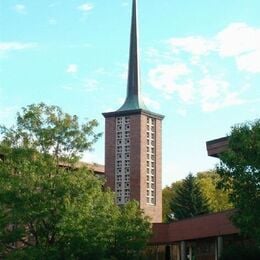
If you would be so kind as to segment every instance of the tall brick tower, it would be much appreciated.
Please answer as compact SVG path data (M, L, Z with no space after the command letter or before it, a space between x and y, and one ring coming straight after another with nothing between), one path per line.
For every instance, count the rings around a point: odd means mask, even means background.
M118 204L124 204L130 200L137 200L140 204L140 208L151 218L151 222L162 222L162 198L161 175L161 128L163 116L152 112L146 108L142 100L140 89L139 58L138 49L137 7L137 1L133 0L131 33L129 63L128 74L127 95L124 104L116 111L102 114L105 118L105 170L107 181L107 186L111 188L116 194L116 199Z

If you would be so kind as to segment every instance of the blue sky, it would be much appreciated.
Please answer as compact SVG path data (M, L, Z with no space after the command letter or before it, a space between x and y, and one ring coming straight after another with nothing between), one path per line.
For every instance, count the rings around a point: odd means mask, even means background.
M224 136L229 132L232 125L259 118L260 104L260 0L228 0L224 1L210 0L182 1L178 0L139 0L139 17L142 90L146 104L152 111L166 115L163 124L163 186L174 181L183 178L190 172L194 173L213 168L218 160L207 157L205 141ZM12 125L16 112L23 106L39 102L61 106L65 111L89 119L96 118L100 124L98 131L104 133L104 120L101 113L118 109L125 98L129 42L131 0L95 0L91 1L69 0L0 0L0 124ZM104 163L104 135L94 147L94 151L85 155L85 161Z

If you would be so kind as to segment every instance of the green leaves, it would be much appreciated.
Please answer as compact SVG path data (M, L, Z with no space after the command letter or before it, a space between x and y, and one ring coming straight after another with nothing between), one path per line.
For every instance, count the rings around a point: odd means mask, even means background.
M117 259L139 259L142 251L146 245L147 241L151 235L151 225L147 217L145 218L143 217L143 213L140 209L138 203L134 201L131 201L120 209L119 216L116 221L115 240L115 244L114 253Z
M260 121L259 119L254 122L242 124L233 127L229 139L229 149L220 156L221 161L217 167L217 171L221 178L219 186L227 190L231 190L229 199L238 210L234 217L234 222L246 236L252 237L254 239L260 244L260 179Z
M72 116L63 112L58 106L48 106L43 103L30 105L22 109L22 113L17 113L17 122L16 126L9 129L1 126L0 131L3 136L3 142L13 147L24 147L34 149L42 153L47 153L59 158L63 157L67 159L76 159L81 156L84 151L89 150L101 135L94 132L94 128L98 125L96 120L87 121L81 125L79 124L77 115Z
M196 181L195 177L190 174L183 180L183 181L182 185L178 186L176 190L176 194L172 199L170 206L171 206L171 211L174 215L174 218L180 220L178 219L183 219L203 214L209 212L209 208L208 201L203 195L197 182Z
M202 172L197 174L197 181L201 189L203 195L208 201L210 212L218 212L229 209L233 208L233 204L229 202L229 190L225 191L219 188L218 187L218 183L220 179L220 176L214 171L210 171L208 172Z
M214 171L209 171L207 172L202 172L198 173L195 177L195 184L199 189L202 196L202 200L207 202L208 206L209 212L217 212L229 209L234 207L231 202L230 204L229 197L229 189L225 190L218 188L219 184L220 176ZM172 212L174 212L174 208L170 208L172 207L171 203L176 200L179 195L179 189L183 190L184 180L183 180L172 183L171 187L165 187L163 190L163 214L164 222L168 222L172 220ZM184 193L185 196L191 196ZM191 199L190 197L190 203L193 203Z
M118 256L123 252L130 256L136 256L144 247L149 237L150 231L149 221L144 217L137 204L131 203L122 209L115 205L113 192L103 190L103 181L94 176L90 170L83 166L79 167L74 167L83 152L90 149L100 135L95 133L96 121L89 121L80 125L76 116L71 116L65 113L58 107L42 104L31 105L23 109L22 113L18 113L17 125L11 128L1 127L0 155L4 158L0 160L0 251L6 259L107 259ZM11 243L18 243L19 247L15 248Z

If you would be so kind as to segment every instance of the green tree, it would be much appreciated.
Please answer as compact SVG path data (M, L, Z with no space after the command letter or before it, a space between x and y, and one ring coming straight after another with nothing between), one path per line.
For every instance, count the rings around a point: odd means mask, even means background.
M208 201L210 212L218 212L233 208L234 206L229 201L229 192L218 188L218 183L220 179L220 176L214 171L210 171L206 172L201 172L197 174L196 179L196 180L200 187L201 191L203 195Z
M163 222L166 223L170 222L172 219L171 202L176 196L176 190L182 185L183 181L177 181L173 183L172 183L170 187L168 186L165 187L162 192L162 208L163 218Z
M95 133L96 121L92 120L80 125L77 117L62 112L59 107L42 104L28 106L23 109L22 113L18 113L16 125L10 128L1 127L1 133L0 154L3 155L0 161L0 248L6 258L15 259L100 259L112 257L115 246L115 237L120 233L116 225L121 221L122 227L127 226L134 222L140 238L136 251L139 252L149 237L149 223L137 207L129 206L132 213L126 222L122 220L124 210L116 206L114 202L114 194L109 191L103 191L103 182L97 178L85 167L75 167L83 152L90 149L100 135ZM136 236L128 235L128 246L135 250ZM18 249L13 248L13 243L19 243Z
M140 254L141 256L143 250L146 246L147 238L151 236L151 225L149 221L148 217L146 217L144 222L143 213L140 209L138 203L133 201L124 206L120 211L119 216L116 223L115 242L115 246L116 247L112 248L113 252L113 256L117 259L140 259Z
M195 176L195 180L199 187L203 197L208 201L209 211L212 212L218 212L229 209L234 208L233 204L229 200L229 192L219 188L218 185L220 178L219 174L212 170L213 171L200 172ZM172 186L166 186L163 190L162 194L163 198L163 222L167 222L171 221L172 212L171 207L171 201L175 199L178 190L183 184L183 180L175 182L170 185Z
M217 167L217 171L221 178L220 183L220 187L230 191L230 202L234 205L237 210L233 218L234 223L240 228L241 232L247 236L252 237L260 246L260 121L259 119L254 122L245 123L232 127L231 133L229 137L229 149L220 156L221 161Z
M190 174L183 180L182 186L181 184L176 190L176 196L172 198L171 205L171 211L174 215L174 218L179 220L203 214L209 212L209 208L207 199L203 197L203 195L197 182L196 183L196 178Z

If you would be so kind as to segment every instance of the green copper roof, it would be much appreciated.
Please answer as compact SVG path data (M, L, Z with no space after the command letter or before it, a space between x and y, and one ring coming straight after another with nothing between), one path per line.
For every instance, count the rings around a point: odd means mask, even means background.
M143 114L151 116L163 120L164 116L150 111L147 109L142 99L141 92L140 83L139 60L138 36L137 5L137 0L133 0L132 13L132 18L131 31L130 42L129 65L128 72L127 95L124 103L117 111L102 113L105 118L111 117L122 116L137 114Z
M147 109L142 100L140 86L139 60L138 36L138 32L137 11L137 0L133 0L132 13L132 19L131 30L130 43L129 64L128 73L127 94L126 99L124 103L118 111L134 110L138 109L142 109L147 110Z

